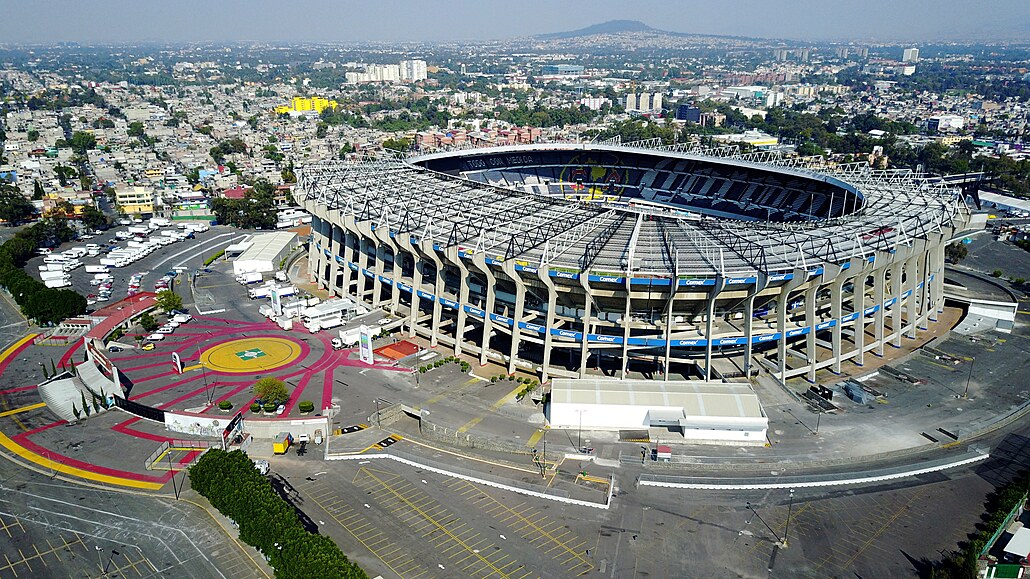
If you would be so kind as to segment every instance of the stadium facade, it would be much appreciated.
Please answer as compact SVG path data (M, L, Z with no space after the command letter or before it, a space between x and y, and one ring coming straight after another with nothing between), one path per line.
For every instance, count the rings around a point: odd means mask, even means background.
M660 378L679 373L708 380L752 375L762 368L782 379L802 375L813 381L819 368L839 372L845 359L859 364L927 328L943 308L944 246L972 217L960 192L906 171L873 170L866 165L814 166L813 161L731 151L592 144L548 144L437 152L408 158L313 164L300 170L296 197L313 216L309 265L311 278L334 293L354 297L407 319L406 331L460 353L539 373L540 377L602 375L625 378L629 370Z

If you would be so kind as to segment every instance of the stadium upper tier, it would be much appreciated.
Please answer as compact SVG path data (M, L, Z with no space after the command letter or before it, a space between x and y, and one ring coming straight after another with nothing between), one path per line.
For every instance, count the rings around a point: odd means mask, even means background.
M714 156L697 151L674 151L599 144L546 144L444 152L408 158L354 163L332 162L305 166L298 184L298 200L314 202L377 228L388 227L391 237L409 236L413 242L430 239L437 250L456 247L460 253L484 253L489 264L511 260L521 265L569 272L632 277L703 278L786 274L800 268L815 272L825 263L842 264L857 256L869 257L945 230L965 207L955 190L920 178L907 171L877 171L858 163L813 171L801 161L754 155Z

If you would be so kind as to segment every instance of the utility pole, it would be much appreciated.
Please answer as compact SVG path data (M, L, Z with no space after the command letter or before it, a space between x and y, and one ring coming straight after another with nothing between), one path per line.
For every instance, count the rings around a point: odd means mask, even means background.
M973 357L970 362L970 364L964 391L962 397L964 399L968 398L968 391L972 373L975 362L975 357Z
M787 548L788 544L788 537L789 527L792 511L792 505L794 493L794 489L792 487L789 491L789 502L788 513L786 521L784 535L782 543L782 548Z

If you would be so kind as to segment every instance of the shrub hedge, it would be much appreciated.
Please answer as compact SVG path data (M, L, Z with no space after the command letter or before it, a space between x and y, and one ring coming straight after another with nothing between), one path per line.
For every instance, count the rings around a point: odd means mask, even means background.
M0 245L0 283L12 296L25 316L35 320L40 324L55 324L66 318L80 315L86 311L86 299L80 294L68 289L47 288L44 283L32 277L21 268L35 253L37 249L55 241L70 241L74 234L63 220L43 220L19 232L12 238Z
M210 449L188 470L192 488L208 499L213 506L239 526L240 539L256 548L268 558L277 578L367 579L366 573L347 558L331 539L307 532L298 518L295 509L274 492L268 480L258 472L250 458L239 450L228 452L218 449Z

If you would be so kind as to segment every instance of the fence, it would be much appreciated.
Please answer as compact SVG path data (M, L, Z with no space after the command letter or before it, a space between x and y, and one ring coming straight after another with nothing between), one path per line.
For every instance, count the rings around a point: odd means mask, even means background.
M924 462L917 465L907 465L855 472L791 476L770 476L739 478L695 477L644 473L638 479L638 485L644 486L706 490L746 490L808 488L875 483L940 471L967 465L987 459L990 454L975 449L971 449L962 456L957 458L953 456Z
M1006 531L1013 520L1017 518L1022 510L1027 499L1027 494L1024 494L1016 503L1003 521L998 527L990 539L985 544L977 557L983 558L1002 534Z
M151 470L154 463L168 451L171 449L183 449L206 450L212 447L221 447L221 444L217 442L190 440L173 439L173 440L162 442L159 446L145 461L145 466L146 470ZM196 458L190 463L195 462Z
M361 460L384 459L393 460L412 467L463 480L528 496L569 504L607 510L610 506L615 481L610 477L608 491L605 495L604 502L595 502L572 498L567 491L531 485L512 479L507 479L449 464L445 464L429 458L413 455L391 448L389 453L349 455L328 455L326 460Z
M152 407L118 396L114 396L114 406L138 417L161 423L165 422L165 410Z

